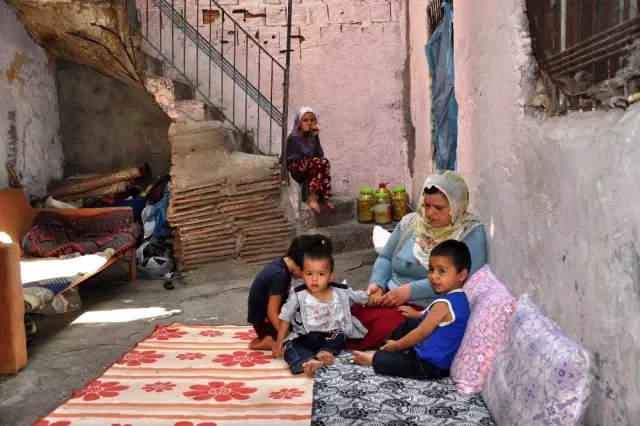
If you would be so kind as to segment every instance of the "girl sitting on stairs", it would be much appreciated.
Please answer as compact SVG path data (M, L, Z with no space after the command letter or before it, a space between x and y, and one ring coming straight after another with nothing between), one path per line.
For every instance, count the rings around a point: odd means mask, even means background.
M318 117L310 107L301 107L297 112L287 140L287 149L286 156L287 168L294 180L302 185L306 185L308 190L307 203L316 214L320 212L319 202L323 203L332 211L336 205L330 200L331 194L331 186L330 163L328 159L324 158L324 153L320 143L318 123Z

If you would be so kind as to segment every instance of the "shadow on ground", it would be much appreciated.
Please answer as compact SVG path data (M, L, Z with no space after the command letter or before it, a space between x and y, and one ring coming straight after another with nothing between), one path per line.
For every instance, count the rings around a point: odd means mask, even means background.
M157 324L167 325L174 322L193 324L246 324L246 304L249 287L258 269L237 263L220 263L193 272L182 278L173 281L174 290L165 290L162 281L138 281L123 284L119 277L99 277L80 286L83 306L81 310L63 315L36 317L38 335L29 348L29 364L17 376L0 376L0 425L13 426L31 425L63 402L73 393L98 376L128 350L151 333ZM350 286L360 289L366 288L376 253L372 250L336 256L336 281L347 279Z

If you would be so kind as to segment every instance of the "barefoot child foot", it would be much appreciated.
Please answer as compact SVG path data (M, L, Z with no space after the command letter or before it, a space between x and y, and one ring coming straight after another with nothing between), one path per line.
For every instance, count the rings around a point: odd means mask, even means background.
M308 361L303 364L303 369L306 375L309 377L313 378L316 371L326 365L328 365L323 362L318 360L313 359Z
M367 353L366 352L354 351L353 354L353 359L355 363L359 365L372 366L372 362L374 354L373 352Z
M325 363L325 365L328 365L333 364L334 360L334 356L330 353L326 351L320 351L316 356L317 360L318 360Z
M275 339L270 336L266 336L262 339L258 338L254 339L249 343L249 349L256 350L271 350L275 343Z
M307 203L312 210L316 213L320 213L320 208L318 202L317 196L313 194L307 197Z

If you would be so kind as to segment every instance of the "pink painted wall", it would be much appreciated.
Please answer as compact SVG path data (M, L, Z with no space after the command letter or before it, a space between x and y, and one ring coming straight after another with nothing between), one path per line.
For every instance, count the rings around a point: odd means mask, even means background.
M530 293L546 314L558 323L567 335L582 344L593 353L596 379L586 421L587 425L636 425L640 416L640 246L638 239L640 224L640 201L637 194L640 186L640 104L625 111L576 112L563 117L543 118L524 114L524 100L532 92L536 65L532 54L524 1L454 0L456 95L459 105L458 165L470 186L472 209L485 223L488 239L489 263L513 294Z
M404 1L380 2L353 0L325 4L306 2L294 6L294 11L307 7L310 13L310 25L299 25L300 32L305 38L293 54L290 105L294 109L301 105L310 105L320 113L321 137L326 156L331 160L334 191L341 194L356 195L360 187L374 185L378 182L390 182L395 185L409 185L407 142L405 130L403 103L403 89L407 54L406 36L406 14Z
M327 157L332 161L334 193L355 196L362 186L384 182L411 187L406 129L409 123L408 98L409 73L407 67L407 0L294 0L290 106L291 117L300 105L311 105L320 115L323 145ZM227 11L280 62L284 63L283 51L286 45L286 0L218 0L222 7ZM208 1L187 0L186 16L207 38L211 27L213 47L224 46L226 58L232 58L235 42L238 69L244 73L244 34L228 35L232 27L228 22L222 30L220 18L211 25L202 23L202 11L210 8ZM220 76L214 70L211 100L222 103L227 113L232 110L232 83L224 76L224 97L219 89ZM208 60L201 54L196 62L195 47L187 42L186 67L191 75L195 75L196 63L201 81L208 78ZM164 36L163 48L167 50L172 36L170 25L165 22L161 33L158 10L152 7L149 17L151 37ZM268 140L269 128L264 112L258 129L255 104L248 101L247 128L261 133L261 141ZM257 50L249 48L249 72L253 84L257 85ZM276 71L274 78L274 104L280 109L282 96L282 75ZM268 62L263 55L261 65L261 89L268 92ZM244 93L236 89L236 105L240 105L236 112L241 124L244 120ZM182 58L183 40L175 34L176 58ZM146 19L146 1L138 0L138 7L143 9L142 20ZM280 128L272 130L278 139ZM274 149L279 150L279 140ZM221 44L222 35L226 43ZM141 28L146 29L146 21Z
M417 203L423 188L423 183L433 168L433 148L431 140L431 109L430 86L431 76L425 54L425 46L428 40L427 0L409 0L408 5L409 10L410 46L411 121L415 131L415 155L413 163L413 172L411 190L413 204Z

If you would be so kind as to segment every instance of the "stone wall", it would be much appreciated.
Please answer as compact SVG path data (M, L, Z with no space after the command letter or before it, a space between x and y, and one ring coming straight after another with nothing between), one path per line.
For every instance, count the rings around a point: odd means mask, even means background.
M0 189L10 186L9 176L5 164L10 163L17 172L28 195L40 197L46 194L47 185L54 179L59 179L62 175L63 157L59 134L58 104L57 99L53 57L47 56L46 52L32 40L13 10L4 1L0 1L0 81Z
M538 304L572 338L580 342L594 354L596 381L586 421L588 425L632 425L640 418L640 263L640 200L637 195L640 184L640 105L634 105L627 111L572 113L564 117L537 119L524 114L523 102L534 82L535 63L532 56L523 0L505 3L486 0L465 1L455 0L454 5L456 93L459 106L458 168L470 185L472 208L484 221L487 231L490 264L514 294L531 293Z
M408 141L412 138L408 106L407 13L405 0L345 0L341 1L297 0L293 3L292 54L289 124L295 111L300 105L311 105L320 115L320 124L326 156L331 160L335 192L355 195L361 186L383 182L410 185ZM164 55L176 58L176 66L195 82L196 70L201 86L215 104L222 104L228 117L235 109L236 121L243 125L245 98L242 88L236 85L235 98L231 81L213 69L211 91L208 86L209 62L205 54L196 55L196 46L172 28L165 16L160 32L159 11L149 5L149 38L158 41L162 35ZM213 46L220 50L223 45L224 55L230 62L236 54L236 68L247 75L256 88L260 77L260 88L269 98L271 76L268 57L263 53L258 67L258 49L254 46L245 47L246 40L243 31L236 31L229 20L223 24L218 12L205 1L187 0L186 18L208 40L210 32ZM220 0L220 5L275 58L283 64L286 45L286 0ZM256 122L256 105L248 100L247 127L260 135L263 151L272 150L275 155L280 151L280 128L273 129L275 143L270 147L265 144L269 134L269 123L263 111L259 131ZM282 72L276 67L273 76L273 102L279 109L282 104ZM142 14L142 29L146 32L146 0L138 0L137 5Z
M170 149L167 135L171 119L156 105L151 95L141 89L134 88L97 72L85 66L58 59L56 73L60 110L60 125L62 137L62 145L65 156L65 174L69 175L93 172L105 172L120 169L126 166L149 163L154 179L169 173L170 159Z

